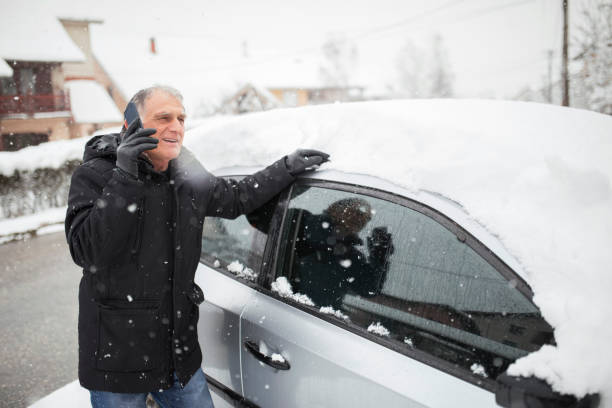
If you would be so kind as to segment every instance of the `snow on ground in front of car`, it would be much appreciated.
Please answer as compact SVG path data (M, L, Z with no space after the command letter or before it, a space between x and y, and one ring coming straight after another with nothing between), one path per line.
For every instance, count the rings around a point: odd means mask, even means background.
M91 406L89 391L81 386L78 380L76 380L63 387L58 389L29 406L29 408L79 408Z
M310 299L307 295L298 293L293 293L292 287L286 277L281 277L276 278L276 281L271 284L271 290L277 293L284 298L289 298L299 303L311 306L315 306L314 302Z
M518 361L511 369L513 374L537 375L549 381L556 390L582 395L599 391L612 398L612 353L605 353L612 340L612 325L607 324L608 311L612 309L612 253L609 249L612 235L612 117L587 111L533 103L477 100L412 100L325 105L272 111L233 118L213 118L188 133L184 142L209 169L238 165L266 165L299 147L319 149L331 154L331 162L324 167L348 172L375 175L412 190L423 189L438 192L460 203L472 217L498 237L523 266L535 295L534 299L545 317L555 328L556 347L547 347Z

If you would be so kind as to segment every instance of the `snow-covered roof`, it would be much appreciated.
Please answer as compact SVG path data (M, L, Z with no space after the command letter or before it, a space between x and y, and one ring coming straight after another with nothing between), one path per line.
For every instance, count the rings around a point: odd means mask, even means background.
M183 37L177 38L160 36L156 38L156 55L149 52L148 39L124 38L121 47L110 46L108 41L98 35L98 27L92 26L92 49L106 71L113 77L125 95L130 96L145 87L160 83L174 86L183 93L188 114L200 103L214 103L218 105L232 96L247 83L255 84L262 88L319 88L324 86L319 77L319 63L317 55L311 58L245 57L241 54L242 47L240 42L225 41L221 47L218 42ZM124 64L127 59L131 64Z
M70 91L71 106L73 115L76 123L97 123L122 122L122 114L118 109L110 96L100 84L92 80L73 80L66 82L66 88Z
M547 379L557 390L578 395L598 391L612 398L612 372L601 367L612 367L612 354L601 353L612 341L612 326L607 324L608 311L612 309L612 253L608 249L612 235L612 117L587 111L525 102L470 100L399 100L393 101L339 104L277 110L235 117L212 118L188 133L184 142L209 169L235 164L266 165L299 147L320 149L332 155L325 167L341 171L376 176L414 191L425 190L439 193L461 204L473 220L498 237L507 249L521 264L543 315L555 329L556 346L547 346L514 363L513 374L535 375Z
M13 71L11 67L3 60L5 59L0 58L0 77L10 77L13 75Z
M57 18L33 5L32 7L25 7L19 2L3 2L0 17L0 58L27 61L44 61L53 62L76 61L85 61L85 56L70 38Z

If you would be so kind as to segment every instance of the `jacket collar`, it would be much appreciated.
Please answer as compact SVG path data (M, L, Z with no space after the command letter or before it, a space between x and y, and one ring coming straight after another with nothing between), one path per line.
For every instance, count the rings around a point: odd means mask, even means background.
M192 181L202 176L205 172L204 168L191 151L184 147L182 147L181 152L177 158L170 161L169 164L169 169L170 179L174 181L175 190L177 191L187 182Z

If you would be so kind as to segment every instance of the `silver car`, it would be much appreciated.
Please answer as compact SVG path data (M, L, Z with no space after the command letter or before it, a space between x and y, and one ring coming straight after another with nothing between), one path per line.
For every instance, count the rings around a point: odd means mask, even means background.
M515 406L597 406L596 395L577 402L573 397L556 395L544 382L532 378L519 380L503 374L511 363L546 344L554 344L553 331L532 301L532 293L521 267L494 236L472 220L457 203L432 192L412 192L378 178L331 171L318 171L303 177L257 212L231 220L208 217L204 226L201 260L195 282L204 289L206 300L200 307L198 333L204 356L203 364L217 407L254 406L275 408L300 407L482 407ZM217 175L236 178L255 172L253 168L222 169Z

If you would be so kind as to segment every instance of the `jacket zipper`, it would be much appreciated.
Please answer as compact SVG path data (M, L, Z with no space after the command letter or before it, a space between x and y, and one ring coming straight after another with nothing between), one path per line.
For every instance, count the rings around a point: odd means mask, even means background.
M145 201L143 198L138 205L138 219L136 233L137 234L136 239L134 246L132 250L132 254L133 258L137 257L140 251L141 243L142 239L143 231L142 232L144 221L144 207Z
M174 344L175 336L176 324L174 324L174 320L176 317L176 298L175 294L176 284L176 272L178 269L177 259L178 259L177 253L180 242L178 241L179 211L179 203L177 186L175 185L171 187L174 200L174 207L172 211L173 217L173 260L172 283L172 314L173 324L171 350L174 368L178 379L177 365L173 358L176 356L175 349L175 342ZM184 385L179 378L179 384L182 390Z

